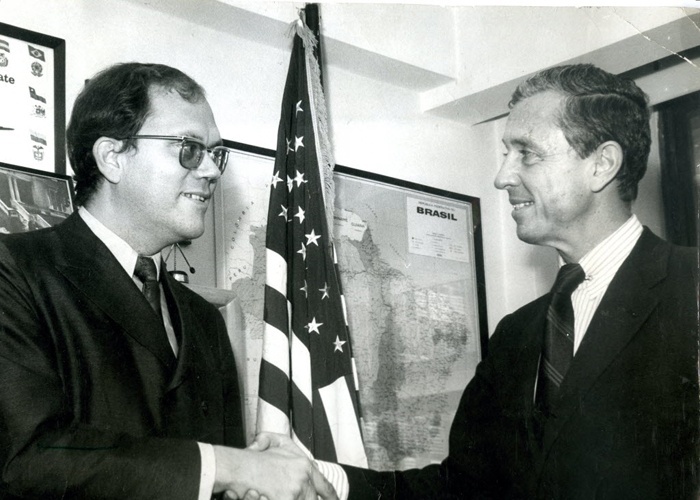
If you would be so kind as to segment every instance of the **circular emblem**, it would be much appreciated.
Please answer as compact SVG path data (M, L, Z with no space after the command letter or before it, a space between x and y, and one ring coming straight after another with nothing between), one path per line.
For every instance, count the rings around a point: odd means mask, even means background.
M41 77L43 73L43 68L41 64L37 62L32 62L31 67L32 74L37 77Z
M0 52L0 67L4 67L8 66L9 62L9 61L5 55L4 53Z

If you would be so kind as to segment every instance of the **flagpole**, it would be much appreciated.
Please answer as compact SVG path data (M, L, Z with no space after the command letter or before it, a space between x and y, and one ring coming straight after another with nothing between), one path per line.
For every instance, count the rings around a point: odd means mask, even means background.
M317 43L314 49L314 55L318 61L319 69L319 79L323 88L323 69L320 29L320 14L319 5L315 3L310 4L306 4L303 11L305 14L305 21L307 26L312 32L317 41Z

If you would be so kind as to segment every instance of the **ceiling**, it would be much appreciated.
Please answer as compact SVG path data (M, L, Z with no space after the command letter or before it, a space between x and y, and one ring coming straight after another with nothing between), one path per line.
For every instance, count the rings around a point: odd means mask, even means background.
M614 73L631 73L650 96L653 104L700 89L700 10L680 7L529 7L346 3L320 3L322 43L324 63L379 81L415 92L423 111L466 124L475 124L495 118L507 112L505 104L517 82L544 67L563 63L592 62ZM282 50L289 50L288 25L296 18L303 3L286 2L215 0L125 0L184 19L202 26Z

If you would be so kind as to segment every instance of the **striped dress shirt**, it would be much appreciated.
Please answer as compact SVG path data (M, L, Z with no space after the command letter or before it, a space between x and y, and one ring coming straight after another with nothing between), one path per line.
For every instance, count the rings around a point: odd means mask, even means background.
M613 278L622 264L626 260L642 233L643 228L636 216L632 215L628 220L613 233L585 255L579 262L586 275L584 282L573 292L571 297L574 314L574 354L576 353L583 339L593 317L599 305ZM564 264L561 258L559 264Z

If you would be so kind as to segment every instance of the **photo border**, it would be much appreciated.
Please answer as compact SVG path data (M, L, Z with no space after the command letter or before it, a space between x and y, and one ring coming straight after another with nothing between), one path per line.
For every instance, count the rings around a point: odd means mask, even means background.
M65 182L66 190L70 203L70 211L66 217L73 213L76 209L75 202L75 193L72 178L68 175L23 167L3 162L0 162L0 172L15 172L40 178L51 179ZM3 202L9 200L2 200Z

